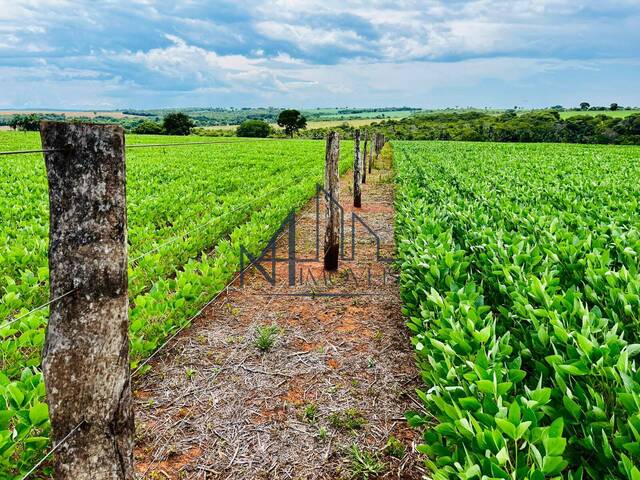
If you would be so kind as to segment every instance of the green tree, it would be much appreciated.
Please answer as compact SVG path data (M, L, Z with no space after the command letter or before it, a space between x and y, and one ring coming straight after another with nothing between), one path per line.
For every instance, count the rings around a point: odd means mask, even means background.
M305 129L307 124L307 120L298 110L292 109L288 109L280 112L278 117L277 124L285 130L285 133L291 137L297 132L301 129Z
M195 126L195 124L189 116L180 112L170 113L165 116L163 120L163 127L166 134L171 135L189 135L191 128Z
M163 128L161 124L157 122L149 120L145 120L138 125L133 129L133 133L140 134L163 134L164 132Z
M11 120L9 124L11 128L16 129L27 131L38 131L41 119L40 115L34 114L28 114L26 115L14 115Z
M610 104L610 109L611 111L615 111L618 110L618 104L614 102Z
M583 110L588 110L590 108L590 104L587 102L581 102L580 105L580 109Z
M264 138L268 136L271 131L271 127L265 122L261 120L245 120L241 125L237 127L236 134L239 137L251 137Z

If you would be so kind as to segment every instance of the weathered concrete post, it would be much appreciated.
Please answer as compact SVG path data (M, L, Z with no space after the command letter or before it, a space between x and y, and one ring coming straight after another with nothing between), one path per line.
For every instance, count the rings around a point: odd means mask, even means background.
M362 173L362 159L360 149L360 131L356 130L354 134L354 169L353 167L354 175L353 181L354 199L354 207L359 208L361 207L361 195Z
M52 299L73 289L71 294L51 305L42 362L54 442L58 443L77 426L82 425L58 449L55 459L55 480L128 480L134 478L133 461L134 420L131 400L128 333L127 220L125 182L125 143L123 130L120 126L42 122L40 129L43 148L59 150L45 155L49 185L50 225L49 261L50 275L50 292Z
M367 158L368 136L368 132L365 132L364 137L364 146L362 156L363 161L362 174L362 184L366 184L367 166Z
M330 271L338 269L339 250L340 228L339 189L339 171L340 143L338 132L330 132L326 141L325 170L325 192L326 208L325 213L326 229L324 243L324 269Z

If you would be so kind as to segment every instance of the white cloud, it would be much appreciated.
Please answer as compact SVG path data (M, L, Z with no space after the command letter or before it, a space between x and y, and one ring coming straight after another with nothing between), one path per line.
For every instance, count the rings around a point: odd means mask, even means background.
M0 106L26 106L51 101L91 102L90 92L95 91L95 102L161 106L176 102L214 104L304 103L311 104L405 104L430 106L442 101L469 104L485 100L484 90L493 84L510 85L520 93L527 87L541 103L550 86L543 92L530 82L542 76L558 88L573 80L556 78L558 71L569 72L577 85L582 73L593 76L604 71L607 60L615 62L607 67L631 77L634 67L624 62L639 58L636 46L640 43L640 5L637 0L596 1L546 0L397 0L249 0L241 2L218 0L214 4L194 1L148 0L91 2L87 0L0 0L0 73L3 77ZM628 98L637 98L636 88L625 90Z
M364 41L357 33L349 30L345 30L325 28L314 28L303 25L280 23L273 21L266 21L264 22L258 22L255 26L256 30L267 38L278 40L284 40L297 46L302 50L310 51L319 46L324 47L332 46L348 50L358 50L362 49Z

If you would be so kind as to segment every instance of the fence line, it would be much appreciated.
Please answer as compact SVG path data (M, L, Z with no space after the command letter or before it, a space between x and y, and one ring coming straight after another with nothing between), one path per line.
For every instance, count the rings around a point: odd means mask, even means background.
M52 448L20 479L25 480L41 466L44 461L50 456L60 447L73 436L78 429L86 422L83 420L78 424L59 442Z
M250 143L257 143L284 140L288 140L290 139L270 138L261 138L263 139L241 140L233 140L205 142L185 142L150 144L133 144L124 146L127 149L146 148L157 147L170 147L190 145L206 145L227 144Z
M77 287L71 290L54 298L43 304L19 316L14 318L6 323L2 325L0 325L0 329L4 328L11 325L16 322L36 312L69 295L77 290Z
M27 154L48 153L53 153L61 151L63 151L59 149L39 149L35 150L31 150L9 151L4 151L0 152L0 156L17 155Z
M79 126L45 123L43 129L43 145L50 148L0 153L5 155L68 152L79 165L86 161L98 167L89 171L88 183L99 183L106 178L111 182L105 191L88 188L57 161L58 156L45 157L50 181L51 194L60 204L64 192L71 191L74 203L70 210L73 214L72 222L58 220L57 227L61 241L53 265L60 275L52 289L59 292L64 282L68 283L76 268L88 265L87 279L84 285L96 299L97 308L84 312L81 298L72 299L72 306L56 305L52 311L57 311L58 319L70 314L65 320L73 325L81 323L83 318L92 318L110 328L108 332L117 341L126 340L115 326L105 298L114 292L127 300L126 263L137 261L190 234L277 191L283 191L305 177L298 177L222 214L159 245L130 261L105 254L104 249L100 250L101 244L112 241L121 258L126 251L126 205L124 201L124 148L144 148L245 143L258 143L265 140L252 140L143 144L135 144L125 147L123 128L115 126ZM76 399L72 392L98 389L111 386L110 381L103 382L100 378L112 378L107 376L93 375L68 376L68 372L50 367L63 351L53 348L44 352L44 374L46 382L51 382L55 392L62 392L57 401L51 394L47 400L53 402L50 417L66 426L75 424L78 414L85 417L51 448L21 479L26 479L40 467L46 460L79 431L83 442L87 442L109 426L89 415L102 405L87 396L90 401L85 404ZM217 300L245 272L256 264L257 258L239 272L193 315L131 372L126 357L126 364L119 361L124 358L120 353L115 362L102 362L113 353L105 351L85 356L84 364L94 372L113 368L113 379L122 374L131 379L147 365L199 316ZM131 409L129 383L110 408L121 416L121 427L115 434L127 441L114 447L96 444L93 452L106 455L105 463L122 461L127 464L127 478L133 474L131 446L133 419ZM333 132L328 139L325 162L325 183L329 184L330 200L338 195L339 137ZM89 257L90 251L85 252L85 258L77 258L67 252L77 244L74 231L87 231L95 227L101 230L102 236L89 245L96 252L95 257ZM95 218L85 218L78 206L86 202L103 205L105 196L115 196L114 204L110 206L115 218L102 223L104 217L94 213ZM91 472L90 467L76 452L64 450L56 458L56 466L63 465L83 474ZM68 341L80 348L87 347L86 343L76 342L69 332L47 329L47 339L61 344ZM77 287L10 321L9 325L69 295L81 287ZM118 321L128 321L126 301L117 306ZM105 163L118 169L116 177L110 175ZM334 234L330 241L331 254L336 248ZM96 479L107 478L98 471L92 471ZM80 431L80 426L90 423L92 428ZM272 242L277 243L287 231ZM51 184L51 178L58 179L57 183ZM124 278L122 287L116 282ZM67 149L67 143L77 147ZM62 211L52 207L52 213ZM86 361L97 362L95 367ZM329 269L325 255L325 268ZM97 152L91 149L98 144ZM335 221L337 217L329 215ZM59 130L61 135L54 135ZM48 129L49 137L45 138ZM116 239L114 232L119 233Z
M186 321L186 323L175 332L135 369L130 375L131 379L146 365L178 335L189 326L199 316L220 297L223 293L228 292L229 287L239 279L241 275L254 266L256 262L252 262L239 272L203 306L193 315ZM43 462L67 441L71 438L74 433L86 422L83 419L79 424L74 427L66 436L45 454L20 480L25 480L41 466ZM275 243L279 242L287 232L283 231L280 236L276 239ZM273 300L274 296L268 303L269 305Z
M252 143L258 143L262 142L266 143L274 141L288 141L288 138L263 138L257 139L228 140L205 142L184 142L166 143L144 144L133 144L124 146L127 149L163 147L193 146L225 144ZM36 149L32 150L0 151L0 156L20 155L31 154L43 154L60 152L65 151L62 149Z
M219 216L215 217L201 225L180 234L172 237L168 240L148 251L134 258L129 260L130 264L134 263L168 245L172 244L196 231L200 230L218 221L227 215L240 210L268 196L273 192L282 191L297 182L304 177L298 177L283 186L280 186L270 190L265 194L241 205L238 207L223 213ZM7 321L5 324L0 325L0 329L4 328L36 312L69 295L78 289L77 288L69 291L55 298L51 299L45 303L19 316Z

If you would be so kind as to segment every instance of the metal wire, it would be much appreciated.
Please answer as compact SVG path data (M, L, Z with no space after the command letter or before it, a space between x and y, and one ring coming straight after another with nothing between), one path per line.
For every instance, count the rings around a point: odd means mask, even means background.
M0 152L0 156L15 155L29 154L44 153L51 153L63 151L62 149L41 149L37 150L32 150L12 151L8 151Z
M219 291L215 294L213 298L209 301L181 327L145 360L131 373L131 378L147 364L167 345L180 333L186 328L191 325L191 322L204 312L204 310L216 301L223 292L228 291L228 289L242 274L255 265L255 262L252 262L239 272ZM283 231L280 236L273 242L276 243L288 232Z
M40 467L45 460L50 456L72 436L85 422L83 419L79 424L74 427L67 435L50 450L23 476L21 480L25 480Z
M159 250L164 247L173 243L196 231L200 230L213 223L230 214L240 210L253 203L277 191L281 191L297 182L301 178L296 178L289 183L270 190L265 194L224 213L219 216L215 217L201 225L185 232L175 236L141 255L130 260L130 263L134 263L147 256ZM0 329L5 328L34 313L45 308L55 302L69 295L77 290L77 288L64 293L33 309L0 325Z
M254 143L276 141L285 141L290 139L280 138L262 138L264 139L242 140L227 140L223 141L201 142L164 143L146 144L137 144L125 145L125 148L130 149L143 148L166 147L188 146L201 145L231 144L244 143ZM26 154L49 153L62 152L67 151L64 149L37 149L33 150L3 151L0 151L0 156L21 155Z
M201 142L187 142L175 143L153 144L134 144L124 146L128 149L131 148L140 148L163 147L185 146L194 145L205 145L228 144L246 143L267 142L277 140L287 140L285 139L260 139L258 140L245 140L223 141Z
M6 323L2 325L0 325L0 329L4 328L11 325L16 322L30 315L35 312L40 310L65 297L69 295L77 290L77 288L75 288L61 295L56 297L24 314L14 318Z

